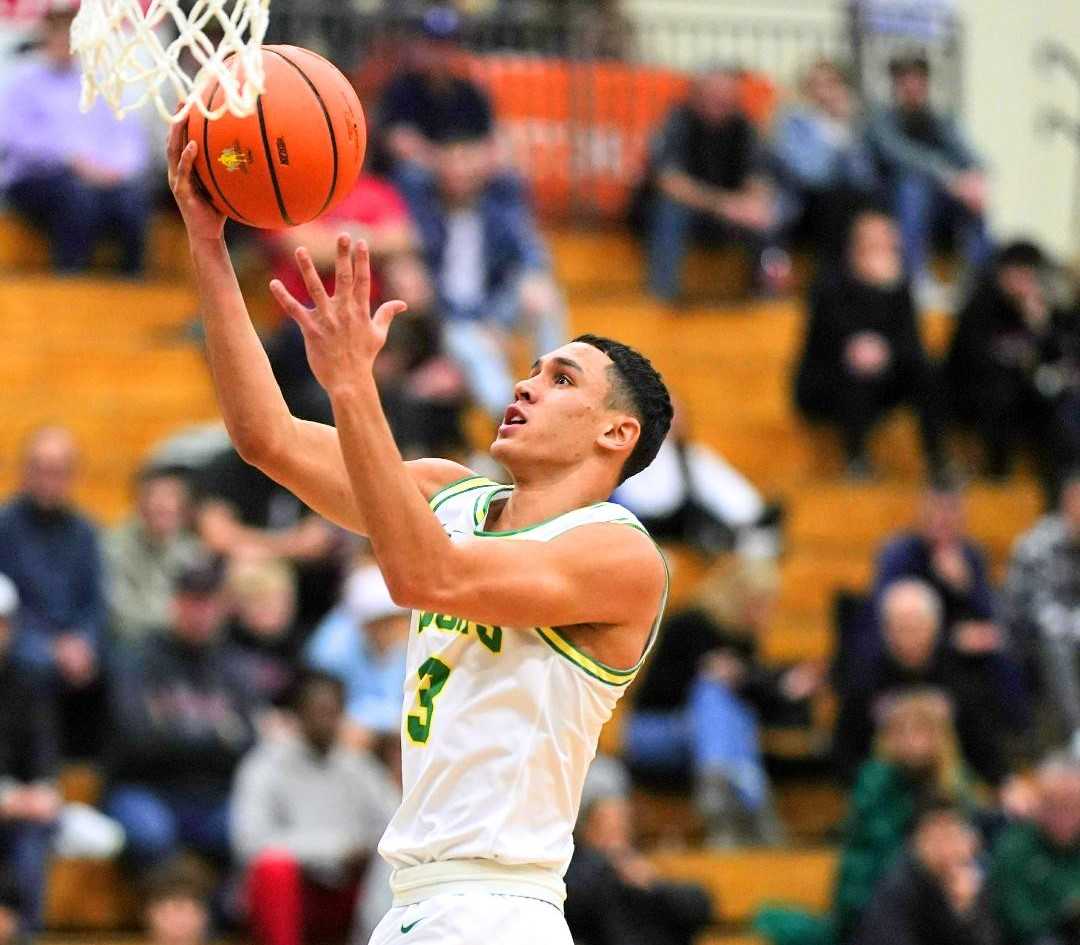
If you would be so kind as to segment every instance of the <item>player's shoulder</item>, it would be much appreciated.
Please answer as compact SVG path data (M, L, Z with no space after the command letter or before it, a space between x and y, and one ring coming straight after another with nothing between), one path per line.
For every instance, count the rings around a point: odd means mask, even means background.
M488 480L461 464L448 460L436 458L427 458L410 461L406 464L410 474L427 501L432 501L451 487L476 480L477 484L489 482Z
M659 547L633 514L615 503L600 503L587 509L576 527L557 537L553 544L557 547L571 548L578 561L603 568L608 573L620 573L634 582L663 585L667 582L667 563Z

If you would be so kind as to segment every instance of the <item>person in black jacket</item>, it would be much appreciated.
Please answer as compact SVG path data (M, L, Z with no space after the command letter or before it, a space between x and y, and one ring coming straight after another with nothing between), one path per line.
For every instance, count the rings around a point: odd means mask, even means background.
M808 303L809 319L795 385L797 408L811 420L835 425L841 432L850 478L865 479L873 475L866 447L872 429L891 410L902 403L910 404L919 415L924 453L931 473L939 473L944 465L939 388L922 345L909 285L904 277L897 228L890 217L871 209L858 215L852 224L845 263L838 268L826 269L813 286Z
M141 654L127 654L114 679L113 738L109 769L110 785L105 808L127 832L127 852L133 864L147 866L169 860L183 844L222 862L229 858L228 801L234 768L255 740L249 695L235 676L229 652L219 641L226 606L222 594L222 570L218 562L205 560L184 568L177 579L172 630L149 637Z
M1048 262L1039 246L1024 240L1004 246L960 313L944 368L956 418L975 430L985 445L988 476L1004 479L1017 449L1026 444L1033 449L1044 481L1050 485L1077 455L1078 444L1070 440L1067 412L1080 413L1080 320L1053 306L1044 284Z
M651 865L633 846L631 834L631 815L629 802L620 795L602 794L583 804L575 837L575 851L566 875L567 897L565 909L567 922L576 945L690 945L702 929L712 921L712 906L707 892L697 884L668 882L660 879Z
M47 862L52 829L60 808L60 797L52 783L57 771L59 748L52 703L32 675L14 665L9 656L12 633L11 621L18 605L18 596L12 581L0 573L0 873L10 872L10 884L17 895L12 897L12 912L18 911L23 932L31 932L40 925ZM0 910L9 904L0 902ZM0 931L0 942L5 941Z
M978 862L979 836L960 807L952 800L928 804L918 816L907 851L880 884L851 941L851 945L998 945L1002 938L991 908L981 868Z
M778 843L782 832L772 805L759 742L759 721L779 722L805 721L806 701L821 683L821 672L811 663L778 671L762 667L757 655L757 636L770 617L779 587L776 564L765 560L738 560L717 565L702 582L693 605L667 619L644 676L635 691L634 708L627 727L626 757L638 776L667 780L689 772L693 778L696 803L706 822L711 846L730 846L745 843Z

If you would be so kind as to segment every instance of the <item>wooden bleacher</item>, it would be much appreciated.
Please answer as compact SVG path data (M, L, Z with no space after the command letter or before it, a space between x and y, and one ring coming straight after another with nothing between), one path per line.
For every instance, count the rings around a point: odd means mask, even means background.
M780 610L764 640L765 658L780 664L802 659L827 659L833 647L829 608L836 589L865 586L876 547L886 535L914 519L921 467L912 420L900 415L876 436L873 449L884 478L873 485L850 486L836 480L839 466L834 443L803 424L790 408L790 379L804 321L797 300L755 303L731 301L746 283L745 264L735 255L692 257L688 273L695 304L677 312L649 301L641 291L641 252L623 233L552 233L555 264L569 296L572 328L615 335L649 352L689 412L696 432L789 510ZM76 430L86 461L78 498L102 523L116 522L128 509L130 476L153 444L183 426L216 417L212 390L200 353L183 335L196 310L183 237L169 220L155 222L150 282L137 284L91 279L52 279L41 273L47 260L40 238L0 215L0 316L8 342L0 352L5 397L0 405L0 493L16 483L18 443L37 423L60 421ZM763 899L780 898L818 908L826 904L835 854L816 845L788 850L722 854L659 849L654 860L665 875L701 881L715 894L721 916L733 930L707 934L699 945L756 945L737 928ZM91 942L122 945L106 931L133 922L133 902L114 868L103 863L60 863L49 896L49 924L54 930L93 930ZM969 496L971 530L987 547L999 575L1013 538L1039 514L1039 491L1028 478L1000 486L975 485ZM778 805L797 843L818 843L841 818L843 799L835 786L810 779L778 785ZM641 798L639 823L654 823L654 839L664 848L694 833L693 815L684 799ZM686 599L703 567L693 554L675 551L673 604ZM808 732L802 741L780 732L772 741L777 753L796 752L822 733ZM937 316L926 321L928 342L938 351L949 331L949 321ZM618 750L620 718L604 734L604 748Z

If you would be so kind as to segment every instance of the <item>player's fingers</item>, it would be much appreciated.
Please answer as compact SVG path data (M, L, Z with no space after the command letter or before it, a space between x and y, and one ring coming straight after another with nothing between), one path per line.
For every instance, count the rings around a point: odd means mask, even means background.
M300 273L310 297L320 312L327 302L328 298L325 288L308 250L303 246L296 250L295 256Z
M352 290L354 276L353 249L351 237L345 233L338 235L337 241L335 267L335 295L347 296Z
M314 327L311 317L311 311L296 299L280 280L275 279L270 282L269 286L271 293L286 314L295 320L305 332L309 329Z
M394 319L408 309L407 303L401 300L391 300L384 303L377 309L373 320L377 328L381 331L388 331L391 324Z
M181 123L171 124L169 131L166 150L168 165L172 168L177 166L183 146L183 141L184 129Z
M371 283L369 250L365 240L359 239L356 243L353 259L354 283L354 297L364 313L370 313L370 303Z
M184 147L181 153L177 167L177 181L186 184L190 183L192 170L197 154L197 144L193 141L189 141Z

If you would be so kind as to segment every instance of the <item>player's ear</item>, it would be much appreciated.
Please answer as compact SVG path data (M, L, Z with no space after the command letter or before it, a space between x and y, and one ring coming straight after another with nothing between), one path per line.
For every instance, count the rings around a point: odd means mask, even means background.
M627 453L631 452L640 435L641 429L640 422L634 417L628 414L615 415L599 436L598 443L602 449Z

